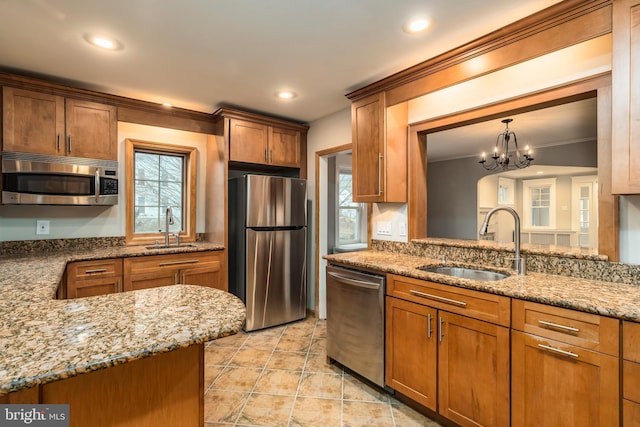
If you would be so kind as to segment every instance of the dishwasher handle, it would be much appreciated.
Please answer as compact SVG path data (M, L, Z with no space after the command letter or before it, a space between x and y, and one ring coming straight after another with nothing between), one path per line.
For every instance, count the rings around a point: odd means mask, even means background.
M349 285L361 287L371 289L379 289L381 285L378 283L371 282L354 279L343 275L332 272L327 272L327 275L341 282Z

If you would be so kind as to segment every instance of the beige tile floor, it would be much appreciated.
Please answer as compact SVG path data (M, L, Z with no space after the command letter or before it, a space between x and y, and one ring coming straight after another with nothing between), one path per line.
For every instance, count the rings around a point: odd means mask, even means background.
M244 332L208 343L205 352L205 427L238 426L311 427L374 426L404 427L421 426L436 427L440 426L387 394L371 387L334 365L327 364L325 347L326 335L326 321L310 318L287 325L249 333Z

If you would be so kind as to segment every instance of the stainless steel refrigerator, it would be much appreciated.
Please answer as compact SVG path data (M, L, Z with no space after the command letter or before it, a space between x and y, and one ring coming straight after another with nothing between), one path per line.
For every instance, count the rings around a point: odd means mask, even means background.
M229 291L239 297L246 305L247 317L244 329L250 331L277 325L304 318L306 313L307 192L305 180L273 176L248 174L229 180L228 192L229 196Z

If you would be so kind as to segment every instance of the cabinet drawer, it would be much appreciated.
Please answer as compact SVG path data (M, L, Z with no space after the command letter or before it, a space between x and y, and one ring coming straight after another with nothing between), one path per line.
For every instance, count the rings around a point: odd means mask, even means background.
M502 296L439 284L422 280L393 275L387 275L387 294L399 298L430 306L436 308L505 326L510 326L510 298Z
M623 359L640 363L640 323L636 323L627 321L623 321Z
M211 262L219 262L219 255L215 253L199 252L186 253L148 256L133 258L128 258L124 260L124 269L125 275L136 274L166 270L177 270L185 268L199 267Z
M623 383L623 398L631 400L640 404L640 363L637 363L624 360L623 363L623 375L622 379Z
M512 328L518 330L584 348L594 350L615 356L619 356L619 320L573 310L520 300L512 299L512 306L513 315Z
M96 278L107 277L121 276L123 269L122 259L106 259L102 260L98 260L74 262L67 264L67 276L69 280L84 280Z

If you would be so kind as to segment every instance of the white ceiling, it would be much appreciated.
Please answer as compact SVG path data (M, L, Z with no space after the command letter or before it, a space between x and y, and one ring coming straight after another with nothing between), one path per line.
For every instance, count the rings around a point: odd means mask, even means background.
M534 159L536 149L541 147L597 140L597 98L592 98L515 115L504 116L513 120L508 127L516 134L519 147L523 149L527 144L532 149ZM493 152L497 136L505 130L505 124L501 122L502 118L433 133L427 134L427 157L429 162L474 156L480 157L483 151L489 157Z
M183 0L0 0L0 70L44 77L86 88L159 103L169 102L176 106L211 113L222 105L230 105L308 122L350 106L345 94L488 33L558 2L553 0ZM124 44L124 49L113 52L100 51L83 41L84 33L100 33L114 37ZM434 22L426 34L411 36L401 31L405 20L417 15L428 15ZM273 93L283 89L295 90L300 96L290 101L278 101Z

